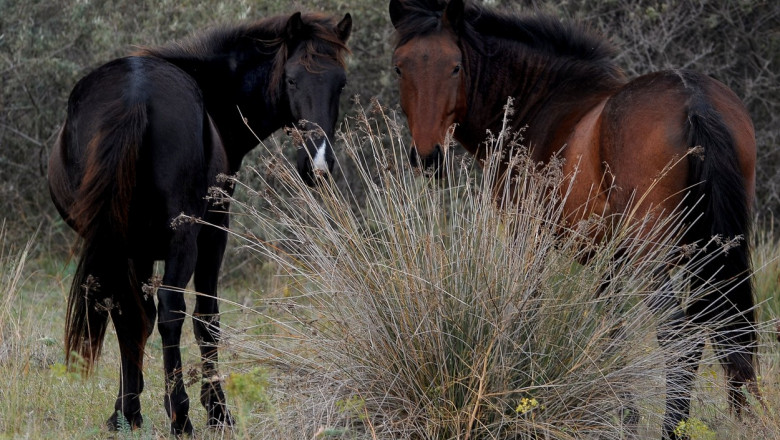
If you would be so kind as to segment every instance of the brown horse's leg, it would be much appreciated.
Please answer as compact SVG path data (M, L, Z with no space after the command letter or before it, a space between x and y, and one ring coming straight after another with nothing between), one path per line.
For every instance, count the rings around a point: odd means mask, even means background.
M741 417L743 410L749 409L746 392L752 393L763 406L764 403L756 381L757 377L754 365L753 343L750 332L754 331L751 324L738 315L733 323L716 331L714 337L714 343L727 377L727 387L731 412L737 417ZM731 316L737 315L736 311Z
M680 308L667 322L659 325L657 337L662 350L668 357L666 363L666 408L663 423L663 439L677 439L682 438L674 432L681 422L689 418L691 396L699 363L703 352L704 340L692 337L690 332L695 331L687 325L685 315Z
M226 406L225 396L221 387L217 366L218 358L219 327L219 313L217 297L217 279L227 241L227 232L215 228L203 228L199 237L199 249L194 281L196 290L199 294L196 299L195 309L193 318L194 332L200 348L201 357L203 362L201 395L200 399L208 414L208 426L216 426L233 425L233 420Z
M194 270L196 256L194 238L186 234L189 240L184 240L171 247L171 254L165 263L165 271L162 284L157 293L158 299L158 330L162 338L166 388L164 404L171 421L171 433L175 435L186 434L191 434L193 430L189 417L189 398L184 387L180 347L181 331L186 311L186 305L182 291L177 289L185 288ZM188 242L193 242L191 248L184 245Z
M154 262L150 261L136 266L137 275L135 284L126 286L131 290L116 291L115 302L110 312L119 343L121 359L120 376L120 386L113 413L108 419L107 424L110 430L118 430L124 422L132 429L140 427L143 421L142 417L139 397L144 388L143 371L143 356L145 344L152 330L155 317L155 306L153 298L141 292L141 284L151 276ZM124 417L124 421L120 421L119 416Z

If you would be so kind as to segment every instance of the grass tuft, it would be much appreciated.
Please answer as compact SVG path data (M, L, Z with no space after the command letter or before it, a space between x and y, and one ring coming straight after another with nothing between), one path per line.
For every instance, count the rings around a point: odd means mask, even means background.
M691 290L685 281L702 263L686 264L684 258L698 249L677 244L685 231L684 212L661 219L637 218L634 211L616 218L595 218L569 226L559 222L571 176L563 176L559 162L542 166L531 161L522 146L522 133L499 133L489 136L485 147L488 152L479 170L467 159L449 158L442 180L408 168L407 147L396 116L376 104L347 120L339 142L351 173L346 189L325 177L314 190L303 185L291 165L276 157L253 171L254 186L232 179L246 197L231 200L237 225L231 232L249 251L275 262L289 279L283 296L263 299L256 308L274 333L258 335L226 328L226 343L272 371L275 408L272 415L257 414L257 421L271 437L296 436L354 438L622 438L658 434L664 399L664 359L696 342L689 327L680 330L678 341L662 351L655 342L655 326L679 308L669 295L690 302L710 292ZM610 237L595 243L586 237L595 228ZM638 230L658 230L650 239L639 238ZM508 156L492 154L507 145L515 152ZM712 353L706 363L718 362Z

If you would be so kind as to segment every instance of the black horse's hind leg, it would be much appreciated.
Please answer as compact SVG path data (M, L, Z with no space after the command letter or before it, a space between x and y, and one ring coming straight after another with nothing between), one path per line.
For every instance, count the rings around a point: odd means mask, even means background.
M192 275L195 266L196 254L194 243L194 238L187 234L187 241L183 240L175 246L171 245L171 254L165 263L165 271L162 283L164 287L158 288L158 330L162 338L166 388L164 404L171 421L171 433L175 435L186 434L192 434L193 428L189 418L189 398L186 392L183 379L180 345L182 326L185 318L186 308L183 292L175 289L184 289ZM187 242L192 242L192 246L185 246Z
M699 363L701 359L704 345L704 338L692 338L691 334L695 329L691 328L682 309L681 308L674 312L668 321L659 325L657 336L661 348L668 357L666 361L666 408L663 423L663 439L674 439L687 438L683 436L678 436L680 422L686 421L690 414L691 396Z
M136 273L134 285L126 287L137 291L126 291L121 295L116 295L116 303L110 312L119 341L121 358L120 377L120 386L113 413L108 419L107 424L110 430L117 430L125 422L132 430L142 425L142 418L139 397L144 388L143 369L143 355L146 342L152 331L155 318L155 308L154 299L140 291L142 284L150 278L153 267L153 261L142 262L136 262L135 269ZM120 421L119 416L124 417L124 421Z
M194 280L196 290L199 294L196 299L195 309L193 318L194 332L199 345L203 363L201 395L200 399L207 412L209 426L233 425L233 420L226 406L225 396L221 387L220 379L216 365L218 361L219 323L219 313L217 297L217 285L218 275L227 241L227 232L210 227L202 229L199 239L199 251Z

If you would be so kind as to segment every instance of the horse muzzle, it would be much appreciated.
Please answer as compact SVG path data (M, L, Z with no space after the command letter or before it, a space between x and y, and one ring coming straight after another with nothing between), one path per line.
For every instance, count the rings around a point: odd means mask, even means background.
M325 136L318 136L305 139L304 144L298 153L297 164L297 169L301 177L307 185L312 186L316 184L318 177L323 178L327 178L334 167L335 159L327 137Z
M410 148L409 157L410 163L413 167L434 172L436 177L441 177L443 170L444 154L440 144L436 144L430 153L425 155L420 154L418 149L415 147Z

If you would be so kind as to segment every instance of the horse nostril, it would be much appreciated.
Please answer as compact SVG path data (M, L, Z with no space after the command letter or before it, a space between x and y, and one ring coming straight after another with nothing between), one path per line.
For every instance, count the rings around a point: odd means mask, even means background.
M417 168L419 165L419 156L416 148L412 147L409 152L409 160L410 164L413 168Z
M439 167L443 158L442 149L440 144L436 144L433 149L432 153L428 156L422 160L424 168L432 168L437 171Z
M412 147L409 152L409 159L411 166L416 168L419 167L425 169L431 168L437 171L443 161L444 155L440 144L436 144L430 153L425 156L420 155L416 147Z

